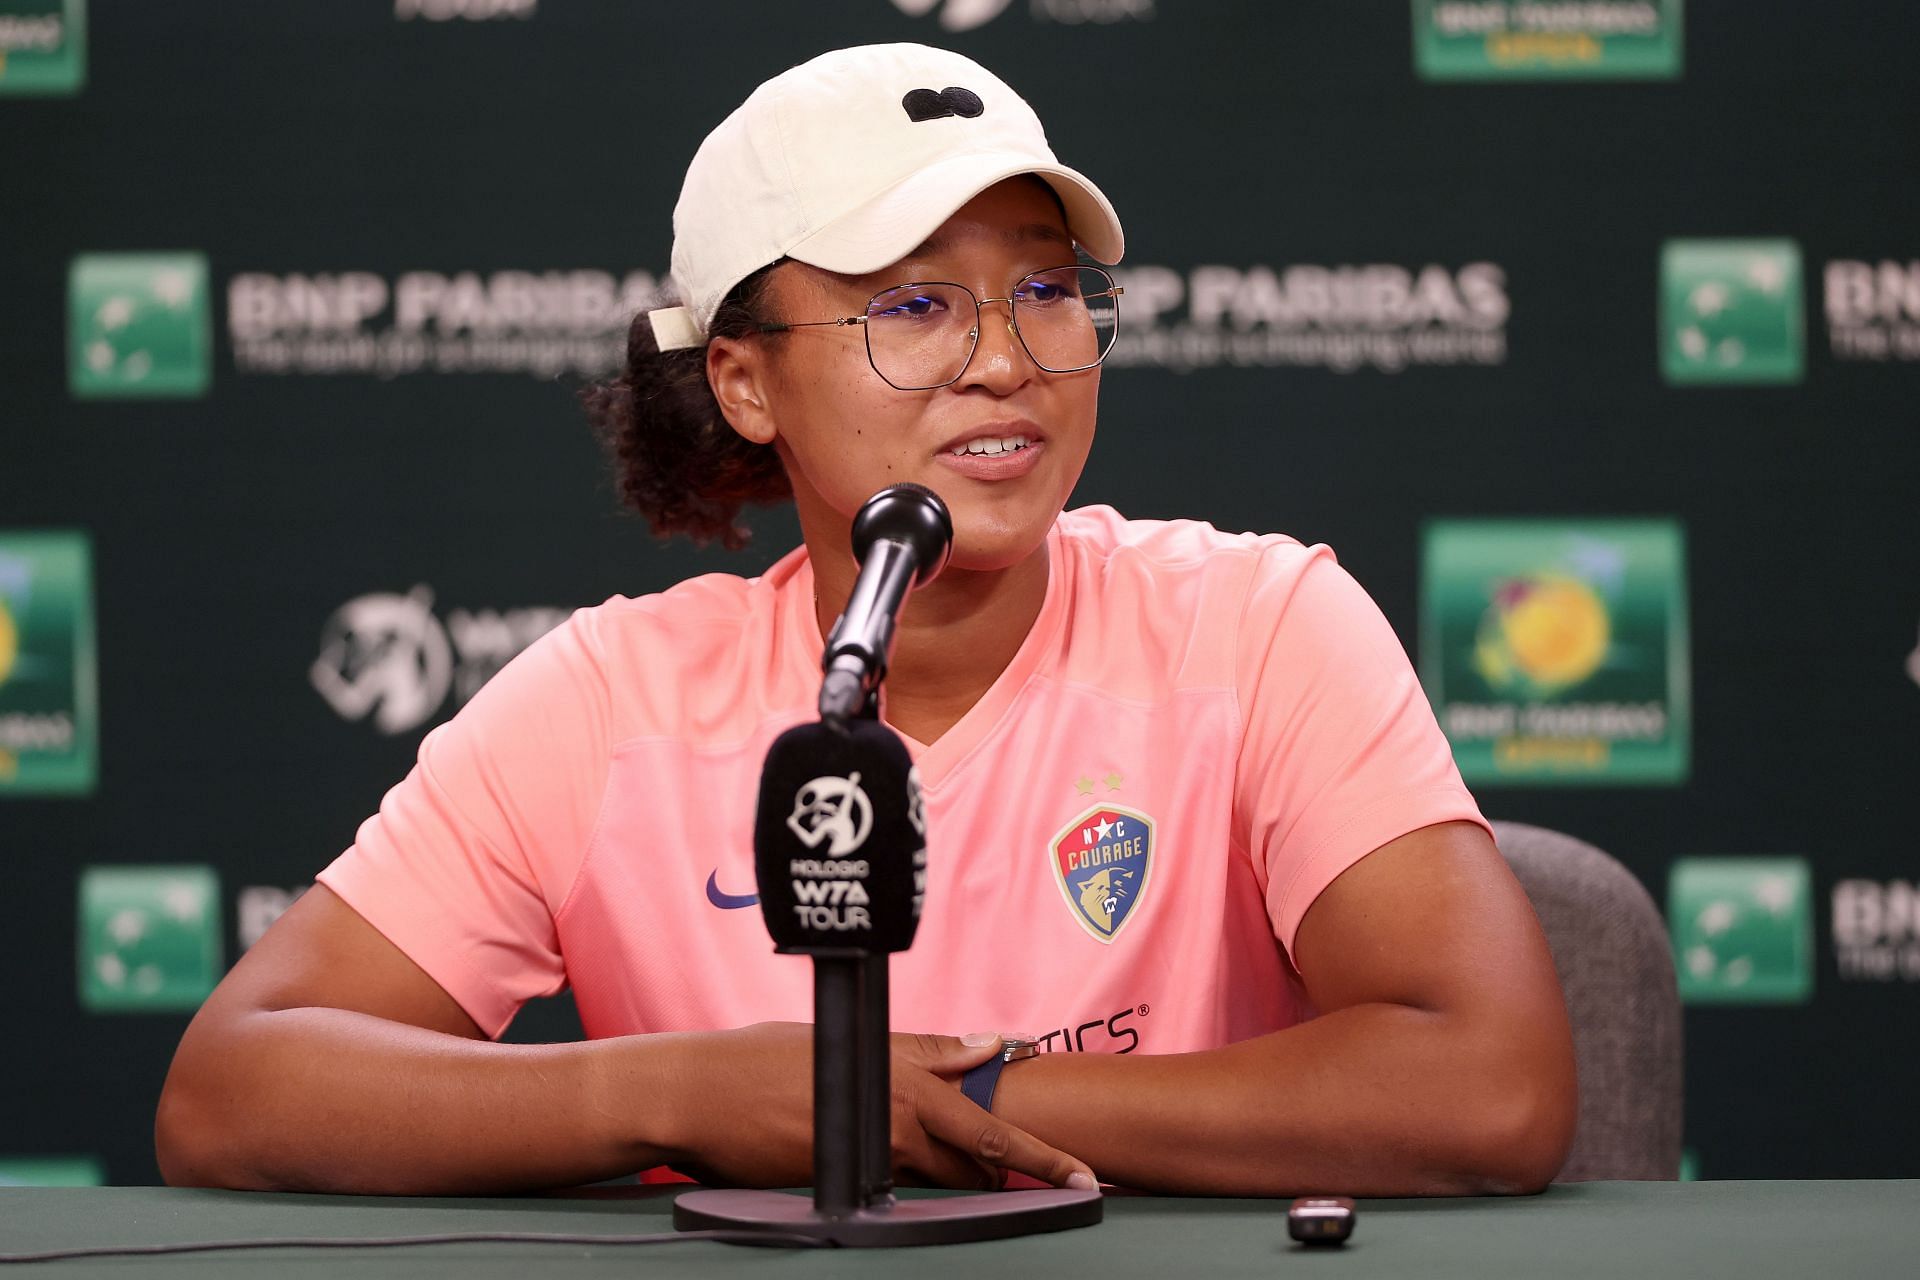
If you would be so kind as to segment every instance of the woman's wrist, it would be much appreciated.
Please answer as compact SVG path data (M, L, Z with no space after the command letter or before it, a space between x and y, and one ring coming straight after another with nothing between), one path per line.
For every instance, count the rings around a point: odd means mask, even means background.
M1035 1095L1035 1074L1039 1064L1046 1054L1006 1061L996 1081L989 1110L997 1116L1019 1127L1026 1127L1017 1116L1031 1113L1030 1105Z
M1000 1038L999 1044L993 1055L965 1072L958 1083L968 1098L983 1109L993 1112L998 1081L1008 1066L1013 1063L1032 1059L1038 1055L1038 1043L1029 1037L1008 1035Z
M704 1117L709 1098L698 1063L711 1057L701 1046L711 1033L687 1033L631 1035L598 1042L607 1049L598 1059L589 1101L596 1115L610 1118L616 1127L611 1137L630 1156L636 1170L694 1159L699 1135L710 1130Z

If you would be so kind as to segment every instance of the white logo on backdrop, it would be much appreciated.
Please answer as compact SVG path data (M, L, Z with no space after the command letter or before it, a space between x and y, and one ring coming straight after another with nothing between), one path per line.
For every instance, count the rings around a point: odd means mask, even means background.
M1226 366L1263 367L1321 367L1345 374L1365 367L1393 373L1419 365L1500 365L1507 357L1506 325L1511 311L1504 269L1491 262L1474 262L1459 266L1385 264L1199 265L1184 272L1158 265L1119 267L1113 272L1125 288L1117 340L1108 364L1188 370Z
M1917 685L1920 685L1920 642L1917 642L1914 650L1908 657L1906 663L1907 672Z
M418 585L407 595L378 594L362 596L344 605L329 618L323 630L320 651L309 672L314 687L343 718L352 721L372 715L375 727L384 734L397 734L422 724L444 700L451 679L452 653L444 628L431 611L431 591Z
M568 616L569 609L539 606L505 610L451 610L444 624L432 611L432 589L417 584L406 596L380 592L359 597L338 608L323 627L319 654L308 670L314 688L344 720L355 721L371 716L375 728L387 736L402 733L424 724L441 706L451 689L457 704L464 704L507 662Z
M1066 24L1103 23L1150 20L1155 17L1155 0L1029 0L1029 15L1033 21ZM1012 0L891 0L896 8L912 17L924 17L937 11L939 26L948 31L967 31L982 26L998 17L1009 8Z
M390 278L368 271L235 275L228 284L228 324L237 372L268 375L373 375L386 378L418 373L520 373L548 379L569 373L598 378L619 369L624 359L627 327L633 315L672 300L663 279L642 270L618 276L604 270L458 272L407 271Z
M430 22L444 22L456 20L483 21L506 18L527 19L535 16L539 0L394 0L394 18L399 21L422 20Z
M1883 362L1920 360L1920 262L1835 260L1827 262L1824 274L1824 306L1831 352L1839 360Z
M860 785L860 774L855 772L846 778L830 775L815 778L803 785L796 795L794 809L786 821L788 826L809 849L816 849L824 839L829 841L828 856L838 857L856 851L864 844L871 828L872 810L870 799Z
M236 899L236 933L242 952L254 946L271 926L311 885L304 885L288 888L277 886L254 885L241 888Z
M0 56L13 51L37 53L48 53L59 49L66 38L63 16L57 13L38 15L0 15Z
M948 31L963 31L978 27L993 19L1009 6L1010 0L893 0L894 5L908 15L918 17L925 16L938 8L940 25Z
M1838 972L1844 981L1893 981L1920 982L1920 891L1911 882L1850 879L1837 882L1832 893L1832 923Z
M1579 34L1588 36L1653 35L1662 28L1661 6L1649 0L1546 0L1515 4L1470 1L1462 3L1444 3L1433 5L1432 20L1436 29L1448 36L1498 34L1506 32Z

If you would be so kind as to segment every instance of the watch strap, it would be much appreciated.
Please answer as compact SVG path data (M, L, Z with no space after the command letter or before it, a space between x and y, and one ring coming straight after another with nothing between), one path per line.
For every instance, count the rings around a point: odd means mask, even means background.
M963 1074L961 1084L963 1093L984 1110L991 1111L996 1085L1006 1063L1036 1057L1040 1051L1038 1041L1022 1036L1004 1036L1001 1050L988 1060Z
M986 1061L968 1070L961 1078L962 1093L984 1110L991 1111L992 1100L998 1080L1006 1064L1004 1053L998 1051Z

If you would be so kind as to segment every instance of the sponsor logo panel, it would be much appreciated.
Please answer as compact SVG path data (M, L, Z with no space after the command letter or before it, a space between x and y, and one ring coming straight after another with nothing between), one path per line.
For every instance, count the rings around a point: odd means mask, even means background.
M1660 263L1660 339L1663 376L1671 384L1795 384L1803 378L1805 366L1801 255L1795 240L1776 239L1673 239L1663 245Z
M0 95L72 95L84 88L86 73L86 0L0 0Z
M1523 520L1437 520L1426 528L1421 597L1421 671L1425 686L1465 779L1471 782L1667 784L1686 780L1689 760L1689 667L1683 537L1677 522L1663 519Z
M104 1164L94 1156L0 1156L0 1186L73 1187L106 1185Z
M1665 79L1679 77L1682 68L1683 0L1412 0L1415 67L1425 80Z
M84 795L94 791L97 774L97 682L90 546L85 533L66 531L0 532L0 797L39 794Z
M224 968L216 870L203 864L164 866L98 866L85 868L80 879L78 933L79 989L82 1007L95 1013L193 1011L211 993Z
M79 255L71 263L69 279L69 389L74 398L189 398L204 395L211 381L211 341L207 261L202 253L96 253Z
M1430 263L1197 265L1184 271L1160 264L1115 268L1114 276L1125 289L1118 334L1108 365L1192 370L1219 367L1316 367L1343 373L1365 370L1396 373L1411 367L1441 365L1496 366L1506 362L1510 302L1504 268L1488 261L1454 266Z
M1680 994L1687 1003L1746 1004L1806 1002L1814 991L1811 875L1808 863L1802 858L1701 857L1678 859L1670 869L1667 900L1668 921Z

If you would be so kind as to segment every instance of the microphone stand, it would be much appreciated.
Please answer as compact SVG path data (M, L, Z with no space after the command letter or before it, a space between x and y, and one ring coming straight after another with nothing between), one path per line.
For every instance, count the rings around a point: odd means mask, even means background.
M887 952L861 951L857 956L814 955L814 1204L816 1213L840 1219L863 1210L892 1208L891 1141L890 966ZM878 722L877 690L863 698L859 718Z
M888 1209L896 1206L891 1170L889 966L885 953L857 958L815 957L814 1103L815 1210L840 1217L864 1209Z
M814 1186L811 1200L784 1192L738 1189L692 1191L677 1197L673 1213L676 1230L732 1229L813 1236L838 1246L898 1247L1006 1238L1098 1224L1104 1216L1100 1190L1053 1188L898 1200L894 1195L891 1167L890 953L859 948L814 951ZM866 697L858 718L878 721L877 689ZM906 858L908 850L881 848L874 856Z

